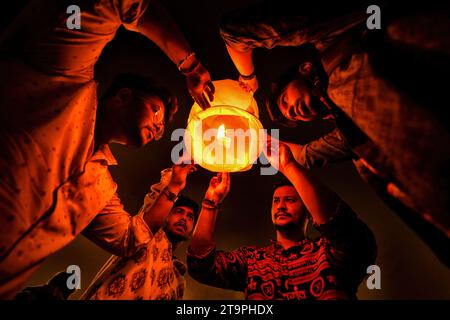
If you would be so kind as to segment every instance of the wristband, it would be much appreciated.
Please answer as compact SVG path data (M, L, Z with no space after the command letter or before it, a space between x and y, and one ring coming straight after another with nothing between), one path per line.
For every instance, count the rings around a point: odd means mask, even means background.
M250 80L256 77L256 74L254 70L250 75L244 75L240 74L240 77L244 80Z
M178 196L174 193L169 190L168 189L167 187L162 190L162 193L166 195L166 196L169 201L176 202L178 198Z
M212 200L205 198L202 202L202 207L207 208L205 209L210 209L214 210L219 209L220 203L217 203Z
M182 71L182 66L190 57L195 56L195 53L192 51L190 51L177 65L178 70L181 71Z

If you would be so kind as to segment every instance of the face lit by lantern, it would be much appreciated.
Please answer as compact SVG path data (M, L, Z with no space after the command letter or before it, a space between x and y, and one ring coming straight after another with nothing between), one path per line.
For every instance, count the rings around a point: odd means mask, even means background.
M213 82L216 89L215 96L210 108L203 110L196 104L192 107L185 136L185 143L188 151L196 163L211 171L218 172L232 172L249 170L261 152L263 146L262 142L263 128L258 118L258 107L252 95L241 88L237 82L232 80L222 80Z

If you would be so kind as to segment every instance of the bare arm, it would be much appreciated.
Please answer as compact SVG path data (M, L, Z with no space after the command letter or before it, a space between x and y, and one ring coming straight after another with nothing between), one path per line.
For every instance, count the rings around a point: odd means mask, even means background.
M273 145L269 142L270 155L266 154L271 163L281 171L290 181L294 186L312 217L316 224L322 224L328 221L333 216L336 211L337 204L339 203L340 199L334 192L329 189L317 179L309 172L298 164L295 160L288 146L282 142L274 143ZM278 148L279 152L275 152L277 148L276 144L278 144Z
M177 24L171 15L159 1L155 0L149 1L149 6L139 21L138 27L140 32L156 44L168 57L176 66L191 50L191 48ZM191 64L193 61L189 61Z
M180 70L186 77L189 92L195 101L203 108L209 107L210 105L205 95L212 101L215 89L211 81L210 75L194 54L189 54L193 51L173 18L158 0L149 0L149 6L140 19L138 25L139 32L147 37L157 45Z
M172 174L169 183L165 189L161 191L153 204L149 208L145 208L143 218L153 233L154 233L161 228L163 224L174 204L174 199L170 199L171 197L175 197L185 188L187 176L190 173L196 170L194 165L174 165L172 168Z
M218 211L218 206L229 192L230 184L230 177L229 173L220 173L211 179L209 187L205 195L205 199L202 204L202 209L200 213L199 218L190 243L189 249L189 253L194 256L202 256L212 248L215 246L214 237L215 224Z

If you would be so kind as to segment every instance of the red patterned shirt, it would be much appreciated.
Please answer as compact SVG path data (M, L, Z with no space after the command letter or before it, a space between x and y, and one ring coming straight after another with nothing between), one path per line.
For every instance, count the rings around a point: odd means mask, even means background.
M345 203L341 202L334 217L326 223L321 225L316 225L316 229L320 232L321 236L317 240L305 239L289 249L283 249L281 245L274 240L270 246L262 248L244 246L230 252L218 251L213 248L201 257L188 254L188 269L191 276L202 283L220 288L244 291L245 299L252 300L329 299L356 299L356 293L359 285L365 276L367 267L374 263L376 255L376 245L374 237L370 230Z

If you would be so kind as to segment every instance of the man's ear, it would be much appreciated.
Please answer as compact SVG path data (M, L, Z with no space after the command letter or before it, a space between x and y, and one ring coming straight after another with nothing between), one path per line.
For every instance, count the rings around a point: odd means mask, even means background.
M310 62L305 62L301 64L300 63L299 69L299 73L304 76L309 78L311 76L313 69L313 64Z
M116 99L122 104L127 104L132 101L133 97L133 93L131 89L129 88L122 88L118 90L116 94Z

